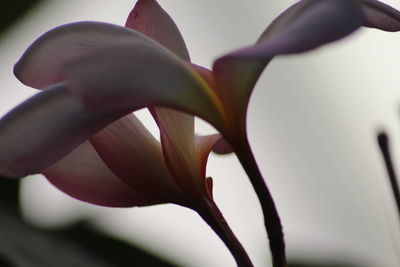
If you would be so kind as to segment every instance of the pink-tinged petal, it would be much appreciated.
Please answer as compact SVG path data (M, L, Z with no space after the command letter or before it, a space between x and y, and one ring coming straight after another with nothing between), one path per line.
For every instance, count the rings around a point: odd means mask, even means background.
M14 69L15 76L26 85L39 89L64 80L63 71L64 66L69 62L88 54L92 53L117 42L126 40L147 39L143 35L129 29L115 25L97 22L78 22L60 26L45 33L34 42L30 46L24 53L20 60L15 64Z
M272 23L263 33L255 46L248 47L232 53L236 57L242 56L246 58L272 57L281 54L288 54L304 52L310 50L327 43L335 41L344 37L356 30L362 25L364 16L359 6L355 1L349 0L303 0L289 8L276 19Z
M190 57L183 38L178 28L172 19L155 0L139 0L129 15L125 25L127 27L142 33L151 38L172 52L183 60L190 61Z
M85 104L88 110L115 111L126 108L137 109L150 106L158 106L176 109L197 115L209 122L220 130L224 128L223 117L220 101L215 93L199 75L191 69L189 65L182 61L167 50L154 43L144 42L127 42L123 44L119 44L87 57L81 59L68 66L66 72L67 80L73 91Z
M81 103L74 97L70 93L67 89L64 84L58 84L39 93L24 102L12 110L0 120L0 175L8 177L22 177L31 174L40 172L62 158L73 150L90 136L110 123L125 114L124 112L111 114L95 113L90 113L84 110Z
M195 199L204 195L204 187L202 181L205 177L200 175L196 158L194 127L194 117L191 115L164 108L150 108L151 112L157 123L160 130L161 141L164 158L172 177L185 194L191 196L191 199Z
M133 114L131 114L111 124L91 138L90 141L99 155L108 167L121 179L127 184L137 190L155 198L178 204L185 204L185 198L171 177L165 164L161 150L160 143L156 140Z
M195 147L194 124L194 116L165 108L157 108L153 107L151 111L160 129L160 134L164 157L172 176L183 191L194 198L199 195L203 194L204 188L201 181L205 177L200 177L196 159ZM171 18L160 6L155 0L139 0L127 19L126 26L142 33L156 41L171 51L183 60L190 61L190 57L183 39L176 25Z
M50 182L66 194L83 201L98 205L114 207L121 207L144 206L165 203L136 190L124 183L110 171L97 154L89 142L85 142L69 154L42 172Z
M359 1L365 16L365 21L363 26L367 27L376 28L382 30L391 32L400 31L400 12L389 6L381 2L373 0L357 0Z
M304 52L344 37L360 27L363 22L363 14L356 2L349 0L305 0L297 3L280 15L264 32L256 44L230 53L218 59L214 64L213 69L219 94L229 119L228 123L231 127L231 135L234 135L237 128L245 129L245 119L248 102L253 88L261 72L274 56L282 54L288 54ZM232 126L239 123L239 126Z
M201 177L206 177L206 166L208 158L210 152L216 150L222 154L228 154L233 152L231 147L223 137L222 135L218 134L211 135L201 136L196 136L196 153L197 157L198 167L201 173Z

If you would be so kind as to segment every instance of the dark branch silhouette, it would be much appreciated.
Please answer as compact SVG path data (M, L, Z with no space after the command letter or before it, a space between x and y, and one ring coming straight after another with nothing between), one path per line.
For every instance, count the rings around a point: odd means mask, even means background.
M397 179L396 174L394 169L389 146L389 139L388 135L384 132L380 132L377 137L380 148L384 159L387 172L395 200L397 206L399 218L400 218L400 192Z

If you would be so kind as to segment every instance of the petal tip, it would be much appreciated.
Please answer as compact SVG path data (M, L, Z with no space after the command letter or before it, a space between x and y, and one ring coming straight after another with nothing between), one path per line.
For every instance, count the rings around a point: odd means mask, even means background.
M400 12L388 5L378 1L372 0L360 0L360 5L364 14L364 19L365 21L363 26L370 28L375 28L384 31L391 32L395 32L400 31Z

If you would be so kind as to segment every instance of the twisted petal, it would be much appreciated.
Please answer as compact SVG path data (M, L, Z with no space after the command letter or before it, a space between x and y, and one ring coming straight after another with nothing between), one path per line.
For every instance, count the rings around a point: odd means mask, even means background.
M15 108L3 117L0 121L0 174L7 177L22 177L31 174L40 172L62 158L76 148L79 144L83 142L91 135L104 127L119 117L124 115L125 112L111 114L91 113L87 112L82 108L82 104L74 97L70 93L64 84L59 84L53 86L42 92L34 96Z
M389 6L385 4L375 0L359 0L363 12L365 16L365 21L363 26L367 27L376 28L381 30L388 31L392 32L400 30L400 13L396 10Z
M145 193L158 199L163 199L169 202L180 204L184 203L184 196L171 177L165 164L163 158L160 145L136 117L132 113L108 126L104 129L92 137L90 140L97 152L110 169L123 181L139 191Z
M122 44L117 44L102 51L80 59L67 67L66 72L67 81L76 95L83 101L89 110L113 111L127 108L136 109L149 106L160 106L174 108L198 115L217 127L223 127L221 106L217 97L204 80L185 63L169 52L152 42L127 42Z
M193 198L201 195L205 189L201 182L206 177L201 177L198 168L195 147L194 124L194 116L169 109L164 108L152 107L150 110L159 127L164 157L168 167L173 177L181 189ZM151 38L161 45L168 49L181 59L186 61L190 61L190 57L183 39L176 25L171 18L160 6L155 0L139 0L127 19L126 26L134 30L138 31Z
M60 81L71 78L74 92L83 99L87 107L98 108L108 110L123 106L134 108L155 105L172 107L196 114L221 126L222 124L219 117L221 113L219 100L201 77L194 72L191 68L168 51L150 39L135 31L126 28L104 23L94 22L79 22L58 27L46 33L30 46L16 65L14 70L15 74L24 84L37 88L41 88ZM160 95L157 99L149 96L154 94Z
M124 183L112 173L100 158L89 142L85 142L69 154L42 172L50 182L62 191L77 199L94 204L105 206L118 207L122 207L143 206L163 203L163 201L156 199L136 190Z
M228 117L233 118L230 124L239 123L241 128L244 128L246 111L249 98L254 85L264 68L274 56L281 54L287 54L304 52L322 45L339 39L349 34L361 26L363 19L363 15L359 7L354 1L348 0L304 0L292 6L278 17L264 32L261 36L257 44L239 50L226 55L218 59L214 64L213 68L218 90L224 106L228 113Z
M165 50L156 49L151 45L144 45L138 46L133 43L127 43L126 45L112 48L80 62L73 66L69 80L78 93L84 100L90 109L95 109L101 107L101 109L118 110L122 107L131 107L140 99L143 106L163 106L176 108L196 114L217 125L224 126L223 124L218 124L218 111L214 103L210 103L214 94L205 81L180 60ZM172 176L183 191L193 197L202 195L203 187L198 172L195 154L193 120L193 116L161 108L154 108L153 110L160 129L164 156ZM167 100L174 98L175 103L168 105ZM147 94L152 94L163 101L157 102L152 96ZM138 62L147 62L147 64L138 64ZM90 88L90 92L85 90Z

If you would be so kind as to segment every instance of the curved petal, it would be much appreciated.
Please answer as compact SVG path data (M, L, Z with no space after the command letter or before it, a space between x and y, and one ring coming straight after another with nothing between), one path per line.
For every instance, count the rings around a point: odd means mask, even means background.
M0 174L9 177L22 177L31 174L40 172L62 158L73 150L90 136L110 123L125 114L126 112L103 114L105 113L91 113L84 110L81 103L74 97L70 93L64 84L57 84L41 92L30 98L12 110L0 120Z
M178 28L172 19L161 7L155 0L139 0L129 15L126 22L125 26L142 33L168 49L183 60L190 61L190 57L186 46L182 36Z
M231 147L223 137L222 135L218 134L211 135L201 136L196 136L196 150L197 158L199 169L201 173L201 177L206 177L206 166L209 155L211 151L219 151L216 153L223 154L228 154L233 152L233 149Z
M83 201L98 205L114 207L122 207L143 206L166 203L146 195L142 192L137 191L123 182L111 172L97 154L89 142L84 142L70 154L43 171L43 173L50 182L66 194Z
M78 22L60 26L53 29L42 35L29 46L20 59L14 66L14 74L23 84L39 89L63 81L63 68L69 62L108 46L120 41L142 39L148 39L141 34L123 27L111 24L98 22Z
M100 52L78 60L66 68L67 81L76 95L83 101L89 110L114 111L127 108L136 109L151 106L158 106L176 109L195 114L209 122L219 130L224 129L223 116L220 101L213 91L202 78L185 63L168 51L153 43L147 42L127 42L123 44L115 45Z
M357 0L359 1L365 16L365 21L363 26L367 27L376 28L381 30L393 32L396 31L400 31L400 12L385 4L381 2L373 0Z
M111 124L91 138L90 141L99 155L106 164L118 177L138 191L143 192L158 199L162 199L168 202L183 204L185 198L169 174L168 170L164 162L159 142L155 139L134 115L131 114Z
M163 150L164 159L173 178L182 190L193 199L203 195L204 191L204 187L202 181L205 177L200 175L196 159L194 127L194 116L168 109L162 108L151 108L151 112L156 121L160 131L161 142Z
M339 39L349 34L361 26L363 19L363 15L359 7L354 1L348 0L304 0L294 5L283 13L264 31L259 40L255 45L238 50L228 54L218 59L214 64L213 68L219 94L228 115L231 119L228 123L231 125L235 123L240 123L239 128L245 129L245 119L248 101L255 83L265 67L274 56L281 54L287 54L304 52L322 45ZM232 132L239 127L231 126Z

